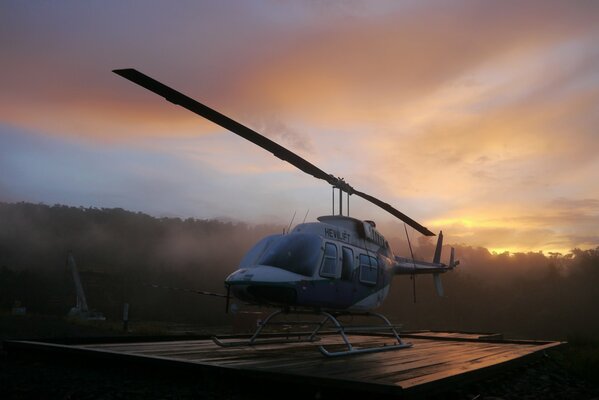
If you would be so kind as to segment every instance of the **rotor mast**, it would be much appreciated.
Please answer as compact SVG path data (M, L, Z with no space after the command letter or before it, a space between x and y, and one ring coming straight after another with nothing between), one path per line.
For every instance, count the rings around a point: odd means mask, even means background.
M339 206L339 215L343 216L343 193L345 192L347 195L346 211L346 215L349 216L349 196L353 193L353 189L350 185L345 182L343 178L337 178L337 182L332 185L332 197L333 195L332 203L333 207L332 208L332 215L335 215L335 189L339 189L339 200L338 198Z

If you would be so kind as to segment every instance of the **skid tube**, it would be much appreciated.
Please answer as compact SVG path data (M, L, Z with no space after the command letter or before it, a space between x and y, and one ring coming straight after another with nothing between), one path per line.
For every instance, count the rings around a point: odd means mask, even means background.
M312 321L287 321L283 323L277 323L272 321L278 316L282 314L289 314L289 310L277 310L269 315L265 320L261 322L255 332L248 340L236 341L223 341L214 335L212 339L216 345L223 347L231 347L252 346L264 344L291 343L314 342L320 340L317 335L328 322L332 323L334 332L339 334L348 350L336 351L329 351L322 345L319 346L319 350L325 357L337 357L358 354L371 353L394 350L412 347L412 344L404 342L400 337L395 326L391 324L387 318L381 314L372 312L362 313L338 312L329 312L319 311L315 312L303 311L295 311L290 313L297 314L302 314L319 315L324 317L320 322ZM382 331L380 330L389 330L395 340L394 344L368 348L355 348L351 343L346 333L349 332ZM276 338L260 339L259 336L264 328L269 325L282 325L315 325L315 328L311 331L300 333L291 334L284 338ZM381 319L385 325L371 326L362 326L358 327L344 326L337 318L341 316L372 316Z

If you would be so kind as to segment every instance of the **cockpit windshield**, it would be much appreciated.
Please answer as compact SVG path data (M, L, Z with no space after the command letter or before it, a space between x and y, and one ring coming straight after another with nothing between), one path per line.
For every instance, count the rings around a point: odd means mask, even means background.
M250 268L256 265L258 260L265 254L267 250L284 235L279 234L275 234L266 237L261 240L249 250L240 262L239 267L242 268Z
M257 265L265 265L275 267L306 276L312 276L315 269L319 264L320 259L322 255L321 243L321 239L318 235L298 233L282 236L268 247L264 253L257 261Z

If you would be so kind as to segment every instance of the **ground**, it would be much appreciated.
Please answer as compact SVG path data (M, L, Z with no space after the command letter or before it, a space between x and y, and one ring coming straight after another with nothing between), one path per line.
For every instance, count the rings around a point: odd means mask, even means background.
M26 356L15 357L0 350L0 398L5 399L210 399L321 398L347 398L347 394L332 393L304 388L275 387L259 382L232 382L225 377L213 376L208 377L184 375L171 371L143 370L124 365L107 366L73 360L52 360ZM434 394L427 394L424 398L443 399L577 399L599 399L599 382L594 381L597 375L595 359L586 357L598 351L596 345L583 342L572 346L549 351L542 357L489 379L456 387L450 390ZM40 336L54 336L58 334L70 336L86 336L98 333L97 327L63 322L51 318L21 320L17 323L5 317L0 319L0 338L31 336L31 328ZM105 335L116 332L112 329L101 333Z

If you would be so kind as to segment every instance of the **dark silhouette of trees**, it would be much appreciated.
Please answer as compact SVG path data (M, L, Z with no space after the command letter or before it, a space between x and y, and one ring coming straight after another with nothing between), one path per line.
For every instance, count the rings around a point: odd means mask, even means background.
M74 252L90 306L101 311L109 318L119 319L123 302L131 303L131 319L179 321L219 325L226 321L223 300L163 289L149 288L148 284L223 292L223 279L235 269L243 254L264 235L282 231L283 227L268 225L257 226L213 220L158 218L119 209L102 209L23 203L12 204L0 203L0 308L9 309L17 299L31 312L64 315L75 302L74 286L65 262L68 251ZM417 302L413 304L412 283L408 277L396 278L391 288L391 293L381 310L409 329L446 329L503 332L512 336L535 338L563 338L571 334L599 335L599 319L595 318L599 283L599 248L586 250L575 249L568 254L530 252L511 254L493 254L483 247L455 246L461 265L457 270L443 275L446 297L437 297L430 276L417 276ZM422 237L414 248L417 256L426 260L432 259L435 243ZM393 249L405 250L405 243L390 238ZM446 246L443 254L448 257L450 249Z
M75 303L74 286L65 262L68 251L73 253L80 271L90 306L113 318L119 318L123 301L131 303L131 315L141 319L192 319L197 322L219 320L214 309L222 310L218 299L206 298L191 294L149 288L146 283L185 288L199 289L223 293L223 278L233 271L243 255L259 238L282 229L271 226L249 226L245 224L205 220L170 218L155 218L142 213L134 213L119 209L101 209L24 203L10 204L0 203L0 267L0 308L10 308L15 300L20 300L31 312L65 314Z

